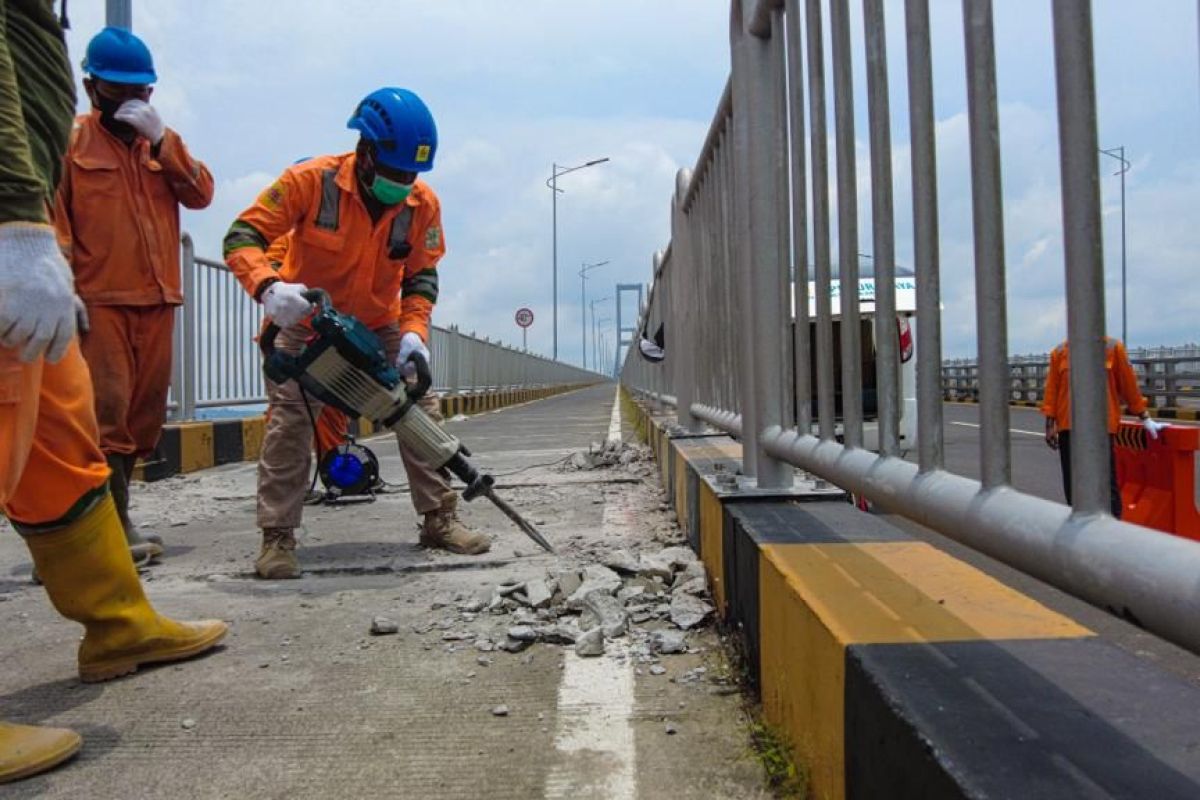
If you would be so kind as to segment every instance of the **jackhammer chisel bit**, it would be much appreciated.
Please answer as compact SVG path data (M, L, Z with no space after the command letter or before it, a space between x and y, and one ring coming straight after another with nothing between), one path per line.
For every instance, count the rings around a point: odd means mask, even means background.
M433 384L429 363L417 352L408 359L416 369L416 383L409 384L389 361L382 345L373 332L353 317L334 310L326 292L314 288L303 295L318 307L310 322L315 333L297 355L276 350L274 343L280 329L273 323L267 326L260 339L267 377L278 384L295 379L306 392L353 417L364 417L395 432L400 441L426 463L457 476L466 485L462 495L466 502L485 495L534 542L550 553L555 550L536 528L494 493L494 477L478 471L467 459L469 451L425 413L418 403Z

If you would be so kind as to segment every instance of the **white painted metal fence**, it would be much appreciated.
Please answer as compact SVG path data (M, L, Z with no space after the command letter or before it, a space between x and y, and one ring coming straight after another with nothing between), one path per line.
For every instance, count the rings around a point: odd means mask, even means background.
M1071 351L1073 509L1012 489L1001 157L991 0L962 0L974 226L981 481L970 480L944 470L939 272L938 196L928 0L905 0L903 18L888 23L903 26L906 44L917 301L918 464L897 457L898 376L893 296L879 291L876 326L880 452L862 449L862 366L858 358L835 359L831 282L830 197L825 98L827 70L832 70L840 295L840 353L859 353L857 190L851 46L866 48L874 263L877 286L894 286L892 145L883 0L862 0L865 39L851 42L848 0L734 0L731 5L732 74L694 169L680 171L672 201L671 245L654 257L654 281L640 328L666 323L666 362L652 365L631 348L620 375L624 386L676 402L681 426L699 432L706 424L742 437L745 470L763 488L787 488L797 465L1200 653L1200 544L1117 521L1109 515L1102 256L1091 10L1089 0L1051 0L1057 87L1068 328ZM810 386L808 272L810 239L816 286L816 421L810 413ZM840 368L841 414L837 413L835 367ZM825 56L826 10L832 52ZM834 435L840 417L845 436Z

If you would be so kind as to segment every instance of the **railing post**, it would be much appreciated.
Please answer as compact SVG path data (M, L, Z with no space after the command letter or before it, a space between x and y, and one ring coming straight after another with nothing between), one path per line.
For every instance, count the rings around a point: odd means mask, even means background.
M1090 0L1054 0L1052 7L1058 103L1062 201L1070 361L1072 501L1077 514L1102 514L1110 512L1110 445L1107 427L1108 387L1105 366L1103 253L1100 211L1098 148Z
M180 417L185 420L194 419L196 410L196 343L197 267L195 261L194 244L190 234L184 233L182 237L182 289L183 301L181 341L181 365L179 369L181 389L178 399Z

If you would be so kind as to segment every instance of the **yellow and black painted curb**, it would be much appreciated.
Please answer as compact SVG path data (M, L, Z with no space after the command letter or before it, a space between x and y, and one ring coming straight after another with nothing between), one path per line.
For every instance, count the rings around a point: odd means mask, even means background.
M1172 407L1165 407L1155 408L1148 408L1151 417L1166 419L1173 419L1187 421L1195 421L1200 420L1200 409ZM1011 400L1009 405L1015 407L1040 408L1040 403L1036 401L1022 400ZM977 399L969 397L945 401L973 405L978 405Z
M265 431L265 415L244 418L172 423L165 426L154 456L139 462L134 478L149 481L155 481L177 474L187 473L228 463L257 460ZM446 419L461 415L472 415L545 398L582 388L586 384L567 384L559 386L467 394L444 395L439 398L441 412ZM380 432L379 427L364 419L351 421L351 432L357 436L365 436Z
M1132 797L1200 797L1200 755L1195 746L1195 719L1200 718L1200 690L1099 639L1091 631L971 566L844 501L779 499L739 491L727 477L740 470L740 444L724 435L672 435L671 420L634 403L634 422L657 457L670 502L690 543L706 566L719 616L744 639L749 678L759 693L767 722L783 732L809 781L813 798L1069 797L1092 793Z

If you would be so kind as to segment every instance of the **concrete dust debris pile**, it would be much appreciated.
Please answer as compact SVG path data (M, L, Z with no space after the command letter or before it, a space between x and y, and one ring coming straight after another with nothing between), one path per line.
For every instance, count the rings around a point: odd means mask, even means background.
M579 656L627 659L643 664L656 664L662 657L689 652L688 634L713 620L714 610L708 597L706 568L688 547L675 546L634 552L628 548L595 554L598 562L571 563L564 559L541 576L522 581L506 579L458 595L449 603L433 602L431 610L443 616L412 627L417 634L425 636L427 648L439 643L446 652L520 653L537 644L574 648ZM663 675L661 668L651 674Z
M611 440L604 443L593 443L587 451L577 451L559 467L559 471L585 471L610 468L615 466L626 467L644 466L651 458L649 449L645 446L627 443L619 440Z

